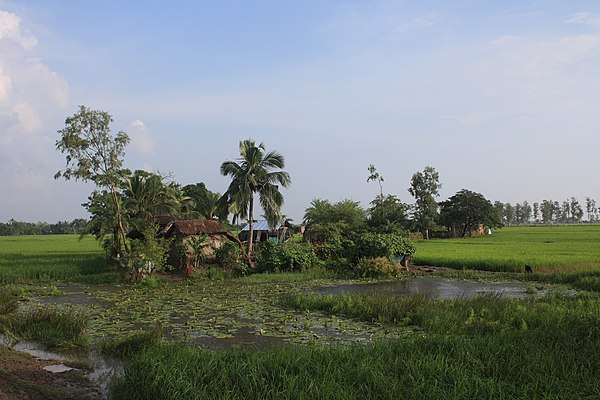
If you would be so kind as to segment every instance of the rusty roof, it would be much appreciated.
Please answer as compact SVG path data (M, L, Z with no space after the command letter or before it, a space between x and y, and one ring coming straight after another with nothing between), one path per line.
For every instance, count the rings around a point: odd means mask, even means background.
M214 220L202 220L197 219L193 220L176 220L172 221L172 226L165 227L164 231L168 231L173 229L180 233L185 235L208 234L224 234L228 233L227 229L220 225L218 221Z

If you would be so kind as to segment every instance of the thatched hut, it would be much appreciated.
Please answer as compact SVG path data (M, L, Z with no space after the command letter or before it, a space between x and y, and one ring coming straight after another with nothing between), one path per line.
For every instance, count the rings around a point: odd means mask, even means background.
M241 242L216 220L202 220L198 219L190 220L182 220L169 216L157 216L154 221L159 225L160 229L156 237L173 238L167 263L177 269L183 269L186 263L190 262L197 267L200 259L213 256L216 249L220 248L225 242L230 241L241 247ZM136 231L132 231L128 236L133 239L138 239L142 236L140 232ZM201 254L197 254L200 250Z

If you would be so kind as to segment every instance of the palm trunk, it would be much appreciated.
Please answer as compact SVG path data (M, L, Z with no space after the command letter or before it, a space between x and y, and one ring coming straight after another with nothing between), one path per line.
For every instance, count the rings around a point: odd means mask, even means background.
M116 210L116 223L118 227L126 254L127 253L129 253L129 249L127 243L126 235L123 227L120 212L120 204L117 196L115 187L111 184L111 192L114 204L115 204Z
M249 204L249 237L247 249L247 256L248 260L251 260L252 253L253 237L253 194L251 194Z

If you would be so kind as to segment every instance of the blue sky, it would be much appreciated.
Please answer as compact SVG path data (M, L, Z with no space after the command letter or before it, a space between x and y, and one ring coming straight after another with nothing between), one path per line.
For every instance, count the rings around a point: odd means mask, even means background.
M293 184L285 193L284 213L299 221L312 198L336 201L349 198L367 205L379 191L376 183L366 183L368 165L373 163L384 177L384 191L412 203L407 190L412 174L430 164L439 171L442 184L441 201L463 188L480 192L493 201L516 202L577 197L583 203L586 195L600 200L597 162L600 143L600 4L596 1L356 1L173 1L0 1L0 220L67 220L87 215L80 205L91 191L89 183L54 181L53 174L64 165L64 157L54 149L58 131L81 104L113 114L113 131L125 130L133 139L126 151L126 166L169 173L181 184L205 182L210 189L223 193L229 181L218 173L223 160L236 158L238 141L249 137L283 153Z

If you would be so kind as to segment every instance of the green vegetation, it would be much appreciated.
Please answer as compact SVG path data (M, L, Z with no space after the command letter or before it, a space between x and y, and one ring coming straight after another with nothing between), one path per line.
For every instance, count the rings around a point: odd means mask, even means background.
M586 273L593 274L600 269L600 248L598 244L600 237L600 225L568 225L570 226L510 227L504 228L491 235L466 239L436 239L418 242L414 262L419 265L427 265L460 269L475 269L491 271L524 272L524 265L530 265L537 274L557 274Z
M81 239L76 235L53 235L51 236L20 236L0 237L0 283L23 283L61 281L81 281L98 283L109 282L116 282L119 278L119 274L107 266L105 254L91 236L87 236Z
M402 398L441 399L492 398L496 399L595 398L600 394L596 382L596 375L600 362L596 355L600 349L600 301L594 297L579 299L554 298L540 302L500 301L490 298L454 302L437 314L439 320L454 315L466 328L459 327L458 332L469 330L471 335L421 335L364 346L281 348L257 353L239 352L212 352L174 345L155 347L133 358L125 365L125 378L114 388L115 399L198 399L221 398L301 399L310 398L355 399L371 398L392 399ZM370 305L378 308L378 316L393 322L392 314L386 310L388 299L378 306L375 298ZM523 321L496 324L495 320L505 314L523 317ZM431 307L425 307L425 313L433 313L437 302L432 300ZM435 315L423 315L422 321L430 320ZM335 304L347 302L346 297ZM525 308L535 305L532 311Z

